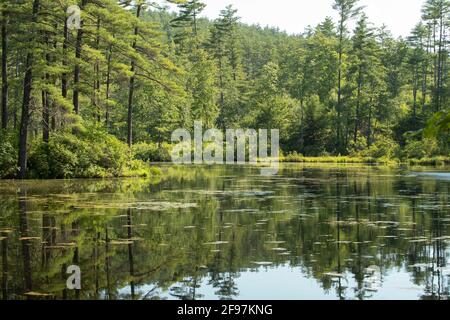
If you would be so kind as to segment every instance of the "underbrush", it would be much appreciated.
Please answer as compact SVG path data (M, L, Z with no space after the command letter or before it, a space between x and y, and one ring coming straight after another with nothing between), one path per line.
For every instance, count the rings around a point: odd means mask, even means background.
M115 137L95 128L91 128L82 132L72 133L61 133L56 135L52 135L48 143L38 140L32 142L28 160L28 178L93 178L126 177L136 176L143 177L157 174L157 170L153 169L145 162L134 158L127 145L119 140Z

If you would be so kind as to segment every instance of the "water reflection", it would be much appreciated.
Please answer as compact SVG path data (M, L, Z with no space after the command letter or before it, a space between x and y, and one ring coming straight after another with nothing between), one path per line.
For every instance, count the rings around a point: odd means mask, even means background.
M157 180L59 181L0 182L0 234L2 299L445 299L449 298L450 181L429 175L411 175L407 170L356 166L318 166L286 165L277 177L261 177L256 167L214 167L164 168L165 175ZM82 289L73 291L66 288L67 266L80 265L82 272Z

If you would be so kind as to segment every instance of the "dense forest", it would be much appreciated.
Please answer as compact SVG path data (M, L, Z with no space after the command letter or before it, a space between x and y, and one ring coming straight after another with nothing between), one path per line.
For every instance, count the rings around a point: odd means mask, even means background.
M336 0L333 7L338 13L338 20L327 17L319 25L308 27L302 34L291 35L274 28L247 25L240 22L239 12L228 5L213 22L201 16L206 5L198 0L169 0L163 5L143 0L130 1L124 0L1 0L1 83L0 177L34 178L95 177L138 175L148 174L145 161L170 161L170 134L177 128L193 128L194 120L200 120L208 128L250 128L279 129L283 154L292 162L307 157L345 156L363 160L372 159L403 161L410 159L440 159L447 162L450 154L449 67L449 20L450 0L428 0L424 2L422 18L406 39L395 39L385 26L376 27L369 20L357 0ZM82 20L79 28L72 28L70 6L75 2L80 7ZM176 4L179 10L172 12L168 3Z

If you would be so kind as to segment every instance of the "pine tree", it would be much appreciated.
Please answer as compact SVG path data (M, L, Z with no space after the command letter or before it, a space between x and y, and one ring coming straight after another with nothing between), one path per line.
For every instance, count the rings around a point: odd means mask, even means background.
M343 140L342 121L341 116L343 111L342 98L342 92L343 66L344 62L343 59L345 51L345 43L346 39L347 25L348 21L356 16L360 12L360 8L356 7L358 0L335 0L333 7L339 14L338 33L338 45L337 49L338 57L338 65L337 102L336 109L337 113L336 128L337 150L342 153L343 149Z
M431 46L433 50L434 58L434 68L433 77L434 81L433 104L436 112L440 111L442 107L447 100L444 89L447 76L446 66L448 57L448 52L445 45L446 41L446 32L449 27L448 22L448 15L450 11L450 0L427 0L423 10L423 20L427 22L431 29L432 37L432 42Z
M216 72L214 62L205 51L201 49L197 51L195 60L192 63L191 70L187 86L192 93L192 100L191 110L193 119L197 121L202 121L205 128L214 128L218 114L218 109L216 103L216 91L215 82Z
M174 41L182 47L184 42L189 38L193 38L194 42L194 45L197 49L199 46L199 38L198 40L199 32L198 20L202 11L205 9L206 5L198 0L188 0L188 1L178 4L178 7L180 11L179 16L171 21L171 26L177 30L177 32L174 37Z
M174 83L162 81L154 77L153 73L155 66L159 69L164 69L174 71L178 70L171 61L165 58L161 53L161 44L159 39L155 39L155 34L151 27L140 20L141 14L149 4L144 0L134 3L135 9L134 29L133 33L130 75L128 96L127 133L127 142L130 148L133 143L133 117L134 95L135 87L137 78L147 81L154 82L162 86L168 90L172 89Z
M23 85L23 94L22 111L20 127L18 164L19 170L19 178L23 179L26 177L27 169L27 151L28 129L30 118L30 110L31 98L33 87L33 73L35 66L35 55L33 46L35 45L36 39L36 32L33 27L38 21L41 3L40 0L33 0L32 6L31 19L30 17L31 27L30 36L28 42L30 46L28 50L26 58L24 82Z
M358 136L361 124L363 113L362 106L367 103L368 90L367 81L371 68L372 59L374 54L373 49L374 40L373 30L368 26L367 17L363 14L357 24L352 41L353 43L353 47L351 53L352 61L350 69L350 77L354 78L356 88L355 101L355 120L353 134L353 141L355 145L358 140Z
M239 44L240 40L236 31L240 17L236 16L237 10L231 6L227 6L224 10L222 10L219 17L215 22L211 31L208 47L217 62L220 113L218 125L222 128L226 128L230 125L235 124L242 113L242 100L245 95L244 77L241 65L241 52Z
M424 25L420 22L413 30L411 35L408 40L411 47L410 55L408 60L411 70L412 78L411 80L413 96L413 120L415 125L417 125L418 94L421 86L422 88L422 94L421 102L422 109L424 108L426 96L426 90L427 68L426 66L427 60L425 48L426 44L425 43L427 35L427 31Z

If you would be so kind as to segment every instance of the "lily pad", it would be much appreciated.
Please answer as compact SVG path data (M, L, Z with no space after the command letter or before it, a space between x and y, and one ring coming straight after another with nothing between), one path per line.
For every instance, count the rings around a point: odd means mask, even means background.
M266 262L262 261L264 262L251 262L254 264L261 266L266 266L274 264L271 262Z
M212 242L204 243L204 245L217 245L228 244L228 242L226 241L219 241L215 242Z
M328 276L332 278L344 278L345 276L345 275L340 273L328 272L329 273L324 273L325 276Z

